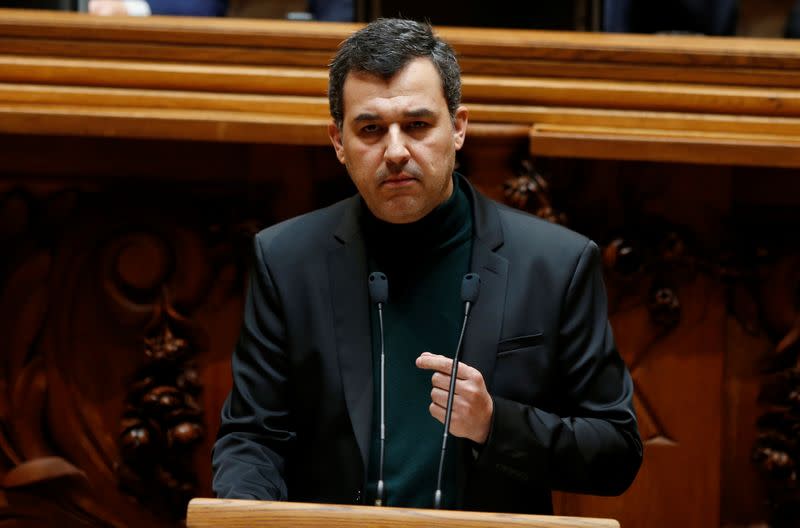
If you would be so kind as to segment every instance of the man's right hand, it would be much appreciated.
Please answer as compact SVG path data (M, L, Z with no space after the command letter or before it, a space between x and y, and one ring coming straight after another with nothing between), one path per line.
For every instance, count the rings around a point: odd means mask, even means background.
M122 0L90 0L88 7L88 12L95 15L108 16L120 15L127 16L128 14L127 8Z

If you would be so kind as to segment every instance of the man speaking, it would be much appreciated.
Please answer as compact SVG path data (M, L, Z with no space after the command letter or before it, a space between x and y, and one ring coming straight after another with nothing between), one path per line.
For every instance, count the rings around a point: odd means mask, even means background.
M339 161L344 164L359 193L352 198L265 229L257 235L241 334L233 355L233 388L223 407L221 427L213 452L214 490L219 497L537 513L550 513L552 489L597 494L620 494L630 485L641 463L642 446L632 405L633 382L616 349L608 320L597 245L583 236L496 203L477 193L454 169L455 155L465 141L469 111L461 104L460 70L452 49L425 24L399 19L380 19L350 36L331 62L329 79L330 137ZM445 421L449 421L449 438L443 434Z

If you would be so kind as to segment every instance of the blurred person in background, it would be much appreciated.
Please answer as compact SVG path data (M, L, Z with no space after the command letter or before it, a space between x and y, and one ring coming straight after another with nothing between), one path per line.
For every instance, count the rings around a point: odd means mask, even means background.
M603 30L610 32L639 33L677 33L715 35L735 35L738 14L739 0L661 0L656 2L637 0L605 0L603 8Z
M787 19L784 36L787 38L800 38L800 0L798 0L794 5Z
M115 15L141 16L158 15L212 16L224 16L227 10L228 0L89 0L88 10L91 14L108 16Z
M204 16L225 16L228 10L229 4L228 0L89 0L88 9L91 14L109 16L113 15L134 16L165 15ZM352 0L309 0L305 7L305 13L310 19L322 21L333 21L348 22L354 20L354 5ZM284 18L297 2L272 2L273 6L264 6L264 2L258 2L264 7L271 8L262 11L270 13L276 18ZM235 2L234 15L242 10L241 2Z

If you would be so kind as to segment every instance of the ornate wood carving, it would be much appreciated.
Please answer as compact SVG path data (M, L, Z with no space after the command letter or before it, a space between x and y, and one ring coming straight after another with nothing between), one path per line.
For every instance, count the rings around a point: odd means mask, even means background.
M661 364L653 352L681 355L689 328L704 320L691 317L691 304L698 304L697 290L691 286L700 280L719 286L726 308L739 326L728 332L752 336L726 350L705 343L693 354L730 354L732 372L725 372L726 398L733 398L734 410L723 407L708 419L717 420L728 434L735 430L749 437L754 426L737 422L748 418L740 413L754 405L735 400L748 397L748 378L756 373L746 368L757 361L766 338L772 340L774 349L759 401L763 409L752 453L752 460L766 478L770 525L782 528L800 526L800 486L797 481L800 458L800 262L796 241L778 236L775 226L791 224L795 211L768 211L774 214L764 217L767 208L756 209L752 216L742 213L723 220L727 225L714 231L715 245L704 247L694 239L693 225L681 226L645 213L645 208L630 197L645 198L642 184L632 193L630 181L623 183L620 218L624 234L614 233L615 223L611 221L599 226L586 218L584 207L587 197L578 190L570 194L569 217L580 225L598 230L587 233L594 238L611 241L602 247L611 318L628 323L620 328L621 350L636 382L636 404L641 430L649 446L676 446L695 440L675 433L679 422L668 412L671 405L663 388L653 391L653 375L643 381L641 373ZM507 202L535 213L542 207L556 208L549 194L544 202L537 197L553 184L540 176L548 186L517 180L506 182ZM737 508L755 522L760 493L757 484L729 486L724 500L730 503L745 491L753 495L750 504ZM737 446L723 456L726 463L736 462L736 467L724 467L723 477L749 478L750 474L734 455L745 452ZM675 382L674 394L690 390L675 374L665 370L660 375ZM635 325L635 313L645 308L650 325ZM697 368L704 360L699 358L694 366L685 355L686 367ZM524 200L533 195L536 205L532 207ZM598 505L592 499L581 499L582 504ZM614 180L607 181L612 190L606 196L613 196ZM707 310L720 301L707 300ZM655 181L651 188L663 187L663 182ZM713 378L707 390L715 390ZM675 334L683 336L682 341L676 341Z
M171 526L184 515L189 497L207 493L207 464L197 464L198 445L208 446L207 419L218 412L218 402L209 413L200 404L202 376L197 360L209 363L214 357L214 319L233 329L241 311L239 304L251 235L264 221L237 221L247 213L230 207L236 202L215 196L215 209L196 208L204 200L201 195L180 206L186 193L165 191L159 198L138 196L130 189L89 188L80 190L18 187L0 189L0 242L5 252L0 267L0 499L3 504L0 526L22 522L27 526L126 526L130 525ZM209 320L209 314L231 305L233 310ZM229 358L228 341L215 354Z
M778 259L762 277L761 300L764 304L763 316L765 324L778 343L766 369L766 376L759 399L764 411L757 421L759 432L753 450L753 461L765 477L771 506L771 523L777 528L796 527L800 521L800 484L797 479L800 466L800 253Z
M94 417L76 411L75 392L65 383L56 364L50 362L55 345L45 334L46 321L57 303L57 296L50 291L57 266L54 261L60 224L71 220L78 196L76 192L66 191L42 197L24 189L17 188L0 195L0 215L3 219L2 243L9 257L3 260L1 277L0 318L3 359L0 381L0 410L3 426L0 430L0 447L3 457L2 499L6 506L2 523L27 521L32 526L49 526L53 519L59 519L71 526L81 523L115 525L112 514L94 497L89 485L90 478L80 464L63 453L69 449L58 449L59 433L65 434L68 442L88 440L86 429L94 425ZM53 407L53 397L59 398L57 407Z
M635 241L624 238L616 238L603 248L603 259L608 281L613 283L613 291L621 297L640 289L643 281L646 285L646 291L642 291L652 323L656 325L664 333L677 326L680 322L681 308L676 282L675 271L684 265L694 266L695 258L686 254L685 242L674 230L659 234L654 233L640 241ZM622 299L612 299L612 306L616 306Z
M681 307L674 275L676 267L681 269L694 264L694 258L687 254L686 243L675 231L668 230L660 232L656 231L639 239L615 238L602 249L603 259L609 290L611 313L638 299L645 303L655 330L648 344L640 350L628 351L626 359L634 380L641 362L650 351L654 342L662 338L680 323ZM522 160L519 176L504 183L504 196L508 204L555 223L567 225L567 215L554 205L548 180L535 170L530 160ZM647 442L673 446L677 441L670 436L647 396L647 387L637 384L635 403L642 427L643 439Z
M119 440L121 462L117 469L123 488L157 509L176 519L182 518L189 500L198 494L195 471L192 465L192 452L204 435L203 412L198 400L201 390L198 373L194 364L195 351L188 338L178 337L172 329L189 325L163 299L163 305L156 311L149 337L144 338L146 362L129 386Z
M723 418L721 414L725 345L725 280L719 270L720 250L703 244L705 225L681 214L681 196L675 196L684 181L665 171L649 175L645 166L550 158L535 160L545 185L530 186L513 181L506 182L506 201L519 204L517 189L547 190L546 202L537 199L524 208L533 213L545 206L569 219L569 227L583 233L601 244L610 319L620 353L631 371L635 386L634 402L645 447L644 464L635 482L622 498L602 498L558 492L553 495L556 513L615 517L624 525L639 525L645 517L660 526L680 525L701 528L720 525L718 508L699 509L688 503L675 508L664 497L696 496L698 504L719 504L721 488L709 483L718 482L721 471ZM707 198L688 192L699 203ZM655 489L661 499L651 500ZM703 474L703 479L685 477Z
M528 212L551 222L563 225L568 223L566 215L562 212L557 211L553 208L549 185L546 179L535 170L530 160L522 159L517 177L504 182L504 195L506 202L515 207Z

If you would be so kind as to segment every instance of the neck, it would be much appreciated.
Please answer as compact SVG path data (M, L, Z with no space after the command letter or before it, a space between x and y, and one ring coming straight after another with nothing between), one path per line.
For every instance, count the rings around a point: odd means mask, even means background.
M393 258L399 257L403 260L420 257L419 251L434 251L446 248L463 235L464 227L470 224L471 212L470 204L465 192L458 183L458 177L454 175L453 190L449 198L424 217L414 222L403 224L393 224L376 218L364 205L361 222L370 252L376 256L383 255Z

